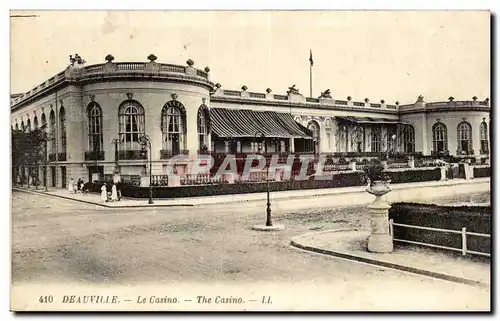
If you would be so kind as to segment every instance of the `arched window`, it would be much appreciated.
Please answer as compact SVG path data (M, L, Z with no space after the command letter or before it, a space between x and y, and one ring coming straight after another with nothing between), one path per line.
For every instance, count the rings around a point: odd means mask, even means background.
M25 131L25 127L24 122L23 120L21 123L21 130L24 131Z
M358 153L364 152L364 135L365 137L364 129L362 126L358 125L354 128L352 135L351 133L351 150L355 152L360 152Z
M184 151L186 141L185 137L186 133L186 114L184 106L180 102L173 100L166 103L162 110L162 115L161 113L162 121L163 148L169 155L177 155Z
M432 126L433 140L433 149L435 153L439 154L440 152L444 152L448 150L447 139L447 129L446 125L440 122L437 123Z
M374 127L372 127L370 137L371 152L380 152L382 151L381 146L382 137L381 136L381 128L378 126Z
M397 131L396 127L392 126L391 126L387 128L384 139L382 141L382 151L393 152L399 151L396 145L397 141Z
M119 110L119 129L120 149L125 151L140 150L141 146L139 139L140 134L144 134L145 130L145 118L144 109L141 104L133 100L127 100L120 105Z
M325 122L325 128L327 144L328 151L331 151L332 147L332 137L331 133L332 127L331 119L327 118Z
M38 121L38 119L36 115L34 118L33 125L33 129L36 130L37 130L39 126Z
M200 151L207 150L208 148L209 118L209 112L207 107L203 105L199 107L198 113L197 126L198 126L199 148Z
M19 129L18 123L16 123L15 126L15 130L18 131Z
M61 148L60 153L66 153L67 149L66 134L66 120L65 111L64 107L61 107L59 113L60 129L60 134Z
M489 152L489 144L488 137L489 139L488 132L487 123L484 121L483 121L480 126L479 130L480 136L480 142L481 148L480 153L483 154L488 154Z
M93 152L101 151L103 146L102 116L102 110L98 103L93 102L88 105L87 109L88 125L88 145L89 151L95 151Z
M404 152L407 153L414 153L415 151L415 134L414 127L411 125L405 125L403 131Z
M50 137L54 137L54 135L56 131L56 122L55 113L52 109L49 115L50 128L49 129ZM52 140L51 144L50 145L50 153L55 153L55 140Z
M312 120L308 123L307 129L311 130L313 138L313 146L312 150L313 150L315 154L319 153L320 143L320 127L318 123L316 121Z
M465 121L463 121L457 125L457 150L458 154L472 154L472 129L471 124Z
M344 124L338 124L336 134L336 151L339 152L347 152L348 144L348 127Z
M27 131L31 131L31 121L29 118L27 121L27 126L26 124L27 128Z
M45 131L43 132L47 132L47 124L46 117L44 113L42 113L41 120L41 128Z

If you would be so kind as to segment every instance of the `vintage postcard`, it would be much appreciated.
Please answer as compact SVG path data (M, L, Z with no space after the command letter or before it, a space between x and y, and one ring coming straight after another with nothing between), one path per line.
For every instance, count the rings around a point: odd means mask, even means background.
M11 147L11 311L491 311L491 170L490 11L10 11L11 45L10 99Z

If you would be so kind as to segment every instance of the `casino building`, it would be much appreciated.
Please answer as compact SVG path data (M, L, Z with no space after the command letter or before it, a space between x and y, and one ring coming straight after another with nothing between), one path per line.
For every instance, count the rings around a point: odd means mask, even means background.
M488 160L490 151L490 100L474 97L469 101L457 101L450 97L445 101L427 103L422 95L413 104L403 105L383 101L373 102L366 98L361 101L331 96L328 89L318 98L305 97L293 85L284 93L274 93L269 87L263 92L255 92L244 86L239 90L227 90L210 80L210 68L197 69L191 59L184 65L158 63L156 55L150 54L147 62L115 62L112 55L106 56L104 64L86 65L80 57L71 60L66 69L25 93L11 95L11 128L29 130L43 126L52 139L47 145L48 186L64 187L70 177L94 180L120 172L123 178L137 178L149 168L149 151L145 152L141 137L146 134L151 143L151 167L153 175L164 175L169 158L179 154L188 155L185 160L176 164L177 173L187 173L190 160L201 154L211 154L217 157L227 154L243 155L257 152L286 154L291 153L328 154L332 157L372 157L388 152L410 155L450 155ZM28 170L35 171L43 185L45 178L45 170L23 168L13 175L21 176ZM264 134L266 138L262 141L255 138L257 133Z

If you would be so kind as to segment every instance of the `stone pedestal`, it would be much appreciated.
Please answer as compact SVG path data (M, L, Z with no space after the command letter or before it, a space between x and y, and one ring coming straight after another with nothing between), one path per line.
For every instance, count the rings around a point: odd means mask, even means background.
M224 174L224 179L230 184L234 184L235 180L235 174L233 173L227 173L229 174Z
M376 198L374 202L368 206L371 216L371 233L368 240L368 251L379 253L388 253L393 251L393 241L389 231L389 227L388 210L390 209L390 205L386 201L384 195L391 191L386 182L380 181L376 181L366 189L369 193L376 196Z
M382 200L382 196L378 196L375 202L367 207L370 211L371 217L371 234L368 240L368 250L371 252L384 253L393 252L393 243L392 238L389 232L389 226L388 211L391 206Z
M442 166L444 167L440 167L441 173L441 179L439 180L443 181L448 179L447 177L447 173L448 167ZM448 168L451 170L451 167Z
M351 161L349 164L350 169L354 171L356 171L356 161Z
M415 168L415 160L413 156L410 156L408 159L408 165L410 169L411 167L411 169Z
M169 175L168 178L168 186L180 186L180 177L181 176L173 174L175 175Z
M149 187L150 182L149 177L150 176L141 176L140 179L140 187Z

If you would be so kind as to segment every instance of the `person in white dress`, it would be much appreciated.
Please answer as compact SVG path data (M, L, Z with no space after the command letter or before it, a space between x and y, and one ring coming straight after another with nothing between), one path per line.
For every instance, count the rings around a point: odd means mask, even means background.
M73 193L74 191L74 181L73 177L71 177L67 187L68 188L68 192Z
M117 192L116 184L113 184L112 187L111 197L111 201L118 201L118 197Z
M104 183L101 188L101 201L106 202L107 200L107 191L106 186Z

